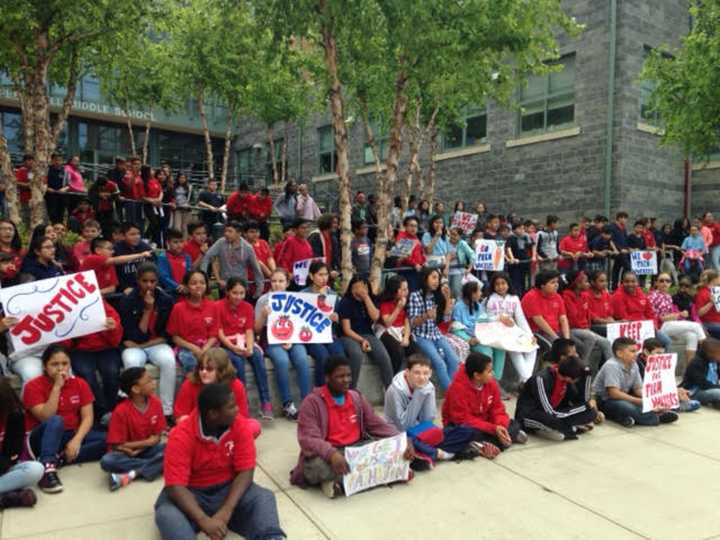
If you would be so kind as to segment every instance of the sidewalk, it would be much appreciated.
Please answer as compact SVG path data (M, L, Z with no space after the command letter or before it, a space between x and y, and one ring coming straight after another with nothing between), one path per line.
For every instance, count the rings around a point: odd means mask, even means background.
M382 538L405 539L581 539L614 540L639 538L696 540L720 538L718 507L720 490L720 412L708 409L682 415L678 423L662 427L625 429L609 423L599 427L578 441L554 444L532 437L527 445L512 448L492 462L480 458L472 462L441 464L432 472L418 474L411 484L373 490L348 498L328 500L317 490L303 490L289 486L288 473L298 455L294 424L281 419L266 427L258 442L258 466L254 480L275 492L283 527L291 539L335 539L344 540ZM38 506L33 510L7 510L2 516L0 539L84 540L159 539L152 515L153 502L161 488L161 480L150 484L138 481L114 494L107 490L106 477L95 463L62 469L65 492L56 496L38 493Z

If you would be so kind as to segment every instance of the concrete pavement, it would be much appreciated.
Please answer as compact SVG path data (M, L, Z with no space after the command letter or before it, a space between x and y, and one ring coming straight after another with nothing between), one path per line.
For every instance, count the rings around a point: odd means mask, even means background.
M515 446L492 462L480 458L472 462L440 464L434 471L418 474L410 484L381 488L351 497L328 500L317 490L303 490L289 486L288 473L298 456L294 424L281 419L266 427L258 442L257 483L275 491L283 526L289 537L303 540L392 538L397 539L599 539L720 539L718 512L720 487L720 412L707 409L683 415L676 424L654 428L624 428L607 423L575 442L555 443L531 437L527 446ZM66 490L57 496L38 493L39 502L34 510L6 510L2 515L0 539L95 540L158 540L151 507L163 484L138 481L114 494L107 490L107 478L96 463L64 468L60 473Z

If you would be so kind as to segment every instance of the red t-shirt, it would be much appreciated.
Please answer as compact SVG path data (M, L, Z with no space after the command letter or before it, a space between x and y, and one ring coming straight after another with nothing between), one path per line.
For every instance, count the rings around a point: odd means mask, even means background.
M31 191L29 185L29 175L30 171L26 167L22 166L15 170L15 174L19 195L20 202L23 204L27 204L31 199Z
M321 392L328 409L328 428L327 441L335 447L341 446L345 446L356 443L360 438L360 425L358 420L356 408L349 393L344 394L344 402L341 406L337 404L325 384Z
M278 262L278 266L285 268L288 272L292 274L295 263L302 260L314 258L312 247L306 239L302 239L295 236L289 236L283 244L283 249Z
M90 247L92 243L84 240L75 244L72 251L73 255L78 262L81 266L85 258L91 254Z
M145 190L145 196L149 198L158 198L162 193L162 186L159 181L155 178L151 178L148 182L147 187Z
M579 253L577 252L585 253L589 251L586 238L585 236L581 235L575 238L569 235L562 238L559 243L559 251L562 252ZM558 261L558 267L564 269L569 269L573 267L573 259L561 258Z
M379 308L381 317L392 314L396 308L397 302L393 301L388 301L381 303ZM400 312L395 319L392 325L394 327L403 328L405 324L406 318L406 312L403 308Z
M72 376L68 378L61 390L56 414L63 418L65 430L76 430L80 423L80 409L87 404L93 403L94 397L88 384L81 378ZM23 392L23 404L26 410L26 430L29 431L41 423L29 410L33 407L46 403L49 398L54 382L44 374L29 381L25 386Z
M165 251L165 255L168 262L172 278L176 283L181 284L185 275L190 269L187 265L186 252L181 252L178 256L169 251Z
M404 231L399 231L396 237L396 242L402 240L409 239L415 241L414 246L410 256L399 261L399 266L406 266L425 265L426 259L422 245L417 236L411 235Z
M188 415L193 412L197 406L198 398L199 394L203 387L203 383L193 383L190 379L186 379L181 386L174 403L173 413L176 419ZM244 386L240 380L235 377L229 385L235 396L237 404L239 408L239 414L246 418L250 418L246 392Z
M263 264L267 265L268 261L272 256L272 252L270 247L268 243L263 239L259 238L256 243L252 246L257 260ZM251 267L247 267L247 276L248 282L252 282L255 278L254 273Z
M112 286L118 286L119 282L117 276L115 265L111 264L107 264L108 257L102 255L92 254L87 256L81 264L80 271L92 270L95 272L99 287L102 289Z
M645 229L643 233L643 237L645 244L646 248L649 248L656 247L657 243L653 231L649 230L650 229Z
M570 289L563 291L562 297L564 302L570 328L587 329L590 327L590 317L589 300L585 291L579 295Z
M223 484L233 480L238 473L254 469L256 462L256 453L253 434L247 419L238 414L233 425L216 439L203 433L201 428L199 413L195 409L187 419L179 424L171 431L164 455L164 477L166 486L182 486L194 488L203 488Z
M218 322L214 302L205 298L198 304L193 304L186 300L181 301L174 306L168 320L166 328L169 335L174 336L178 336L195 345L201 347L212 337L216 337L218 330Z
M694 302L696 309L699 309L707 304L707 303L712 301L711 291L709 287L699 287ZM700 317L701 321L707 323L720 323L720 314L713 305L710 310Z
M217 310L218 322L219 327L222 328L226 337L233 336L237 334L245 335L246 331L254 329L254 311L252 305L245 301L241 301L234 309L230 303L229 299L225 298L215 302Z
M269 218L272 212L272 199L270 196L264 197L259 195L255 195L253 204L249 207L249 214L251 218L259 222L264 222Z
M560 333L560 317L566 314L565 306L562 297L557 293L547 296L541 293L540 289L534 288L525 294L521 302L522 309L530 325L531 329L535 332L540 330L531 317L542 316L551 329L558 334Z
M149 396L145 411L140 411L130 399L125 399L118 404L114 410L108 428L106 442L110 445L118 445L128 442L134 442L146 439L153 435L160 435L166 427L166 422L163 412L161 401L155 396Z
M189 255L193 264L203 256L201 249L201 245L194 241L194 239L190 239L186 241L183 247L183 252Z
M587 291L583 294L586 294L588 299L591 321L598 319L605 319L613 317L613 311L611 297L608 291L604 290L598 298L594 291Z
M633 295L628 294L621 285L612 296L613 313L614 319L629 321L656 320L656 315L652 306L638 286Z
M226 204L227 212L231 217L244 218L249 215L249 211L254 202L255 196L249 193L244 193L234 192L229 197Z
M133 176L130 170L126 175L124 181L125 185L124 194L127 199L140 200L145 196L145 191L143 182L141 176Z

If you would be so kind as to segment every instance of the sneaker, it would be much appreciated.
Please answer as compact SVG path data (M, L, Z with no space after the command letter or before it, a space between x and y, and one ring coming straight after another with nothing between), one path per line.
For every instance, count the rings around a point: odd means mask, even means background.
M342 489L338 482L334 480L326 481L321 483L321 490L326 497L333 499L342 493Z
M298 411L295 405L292 401L288 401L283 407L283 414L288 420L295 421L298 419Z
M540 429L535 432L536 435L544 439L552 441L559 442L566 440L566 435L559 431L550 429Z
M453 453L447 452L441 449L437 449L437 455L436 457L438 461L449 461L454 459L455 458L455 454Z
M261 405L260 414L261 420L268 421L274 421L273 408L271 402L266 402Z
M597 411L597 414L593 422L597 425L602 424L605 420L605 416L603 412L601 411Z
M701 403L696 400L691 399L686 401L681 401L679 411L682 412L693 412L697 410L701 407Z
M126 473L122 474L114 473L109 474L109 489L111 492L119 489L128 485L132 480L129 474Z
M659 422L662 424L667 424L672 423L678 420L679 418L678 414L671 411L667 411L659 414Z
M5 508L34 507L37 501L37 498L35 494L31 489L26 488L24 489L20 489L8 492L0 496L0 508L5 509Z
M635 421L634 418L630 417L626 417L622 419L619 421L620 425L626 428L629 428L635 425Z
M587 424L585 425L581 425L575 426L575 430L577 434L583 434L587 433L593 429L595 425L591 424Z
M515 443L520 444L526 444L528 440L528 436L526 432L522 430L520 430L517 434L514 440Z
M498 456L501 451L498 447L491 443L486 442L484 443L474 441L470 443L470 447L476 450L479 454L481 456L487 459L491 460Z
M45 493L58 493L63 491L63 485L58 476L54 465L46 465L44 475L38 483L38 487Z

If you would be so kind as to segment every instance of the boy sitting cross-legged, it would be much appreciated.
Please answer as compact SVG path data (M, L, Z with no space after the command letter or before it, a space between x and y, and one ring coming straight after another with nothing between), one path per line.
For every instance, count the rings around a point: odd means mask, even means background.
M120 376L120 388L129 398L119 403L112 414L107 435L107 442L111 449L101 460L102 469L110 473L109 480L110 492L125 486L138 477L151 481L160 476L163 470L163 458L165 445L160 443L162 433L166 426L161 401L154 395L156 383L144 367L132 367L123 371Z

